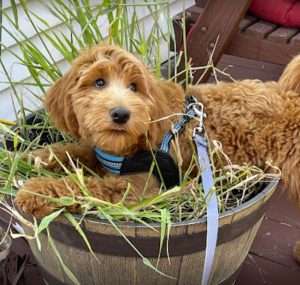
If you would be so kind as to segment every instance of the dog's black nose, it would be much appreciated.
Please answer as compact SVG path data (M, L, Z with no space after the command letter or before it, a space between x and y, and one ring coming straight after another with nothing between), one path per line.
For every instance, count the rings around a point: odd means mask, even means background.
M110 112L111 117L113 121L114 122L119 124L123 124L127 122L129 120L130 116L130 111L127 109L123 107L115 107L117 108L113 108Z

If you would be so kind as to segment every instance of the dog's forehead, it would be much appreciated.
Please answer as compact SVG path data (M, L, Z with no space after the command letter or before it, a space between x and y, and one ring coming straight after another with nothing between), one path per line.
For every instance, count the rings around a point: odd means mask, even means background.
M105 71L111 73L113 72L118 74L121 73L124 75L141 75L145 73L144 69L145 69L144 65L134 56L129 53L123 51L118 53L117 52L111 53L105 53L100 50L94 55L93 60L81 65L80 72L81 76L87 74L90 72L100 70Z
M139 80L141 84L145 84L144 80L149 77L148 75L149 73L147 67L134 55L122 49L114 47L105 47L101 46L90 50L82 54L75 62L76 63L72 66L77 69L78 74L79 72L79 77L83 77L86 79L90 78L94 79L94 77L98 76L102 76L122 78L126 81Z
M111 62L111 63L123 66L128 65L141 67L142 66L142 62L140 61L132 54L123 50L111 50L101 51L101 50L96 53L95 61L101 64L101 62Z

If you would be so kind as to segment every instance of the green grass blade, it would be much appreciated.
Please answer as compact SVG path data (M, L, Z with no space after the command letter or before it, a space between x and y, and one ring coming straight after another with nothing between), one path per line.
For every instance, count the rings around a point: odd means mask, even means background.
M49 227L50 223L54 221L58 216L60 216L65 209L63 208L62 208L42 218L42 219L38 226L37 233L38 234L42 233L43 231Z
M79 223L76 220L73 215L67 212L64 215L69 222L73 225L75 229L79 234L82 238L86 245L88 249L97 261L100 262L98 258L95 254L89 242L87 237L84 232L81 228Z
M17 28L19 28L19 24L18 15L17 5L15 0L10 0L10 4L12 9L14 20L15 23Z

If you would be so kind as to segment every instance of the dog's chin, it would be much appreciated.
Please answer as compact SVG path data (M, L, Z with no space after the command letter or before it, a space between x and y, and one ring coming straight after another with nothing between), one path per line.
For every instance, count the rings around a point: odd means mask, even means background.
M132 154L137 151L138 147L140 143L140 138L142 134L140 136L134 135L130 133L123 127L113 127L111 129L99 132L98 134L93 136L95 146L107 152L117 155L121 156L128 155Z
M123 134L123 135L128 133L128 129L125 124L125 126L115 124L115 125L112 126L114 127L110 127L107 131L107 132L111 132L117 134Z

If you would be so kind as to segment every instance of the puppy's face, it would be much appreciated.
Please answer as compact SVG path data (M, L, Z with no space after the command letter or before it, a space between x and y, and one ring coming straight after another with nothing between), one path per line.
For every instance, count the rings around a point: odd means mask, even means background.
M153 108L153 99L147 90L146 74L141 65L129 58L118 55L104 56L100 54L98 58L91 64L84 68L80 73L80 77L76 86L72 100L73 106L79 125L80 136L91 141L96 146L107 151L119 153L130 152L145 140L151 118L150 110Z
M108 46L101 46L88 51L80 56L73 64L70 71L55 84L47 94L46 105L52 118L58 127L86 141L92 145L109 152L121 155L129 154L144 146L150 126L149 122L155 115L155 100L153 95L155 91L154 80L144 65L132 55L119 48Z

